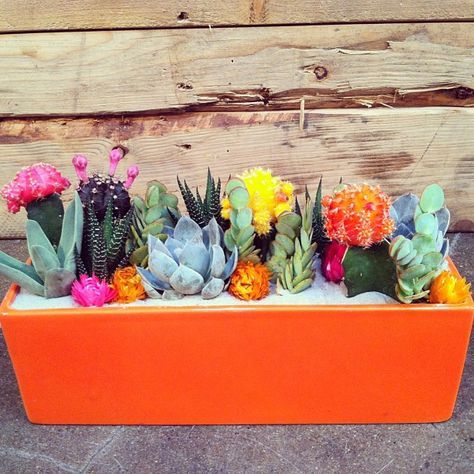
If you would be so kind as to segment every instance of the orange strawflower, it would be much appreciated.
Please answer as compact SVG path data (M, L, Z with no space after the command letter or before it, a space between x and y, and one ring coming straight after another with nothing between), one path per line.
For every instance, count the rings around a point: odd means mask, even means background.
M391 204L391 200L389 196L381 191L379 186L361 185L342 185L337 188L333 195L327 195L322 199L323 211L327 236L332 240L352 246L367 247L382 240L393 232L395 224L389 213Z
M129 266L122 268L118 268L114 273L111 282L112 287L116 290L117 294L113 302L124 303L130 303L140 299L144 299L146 296L145 290L142 284L140 275L138 274L135 266Z
M467 283L465 278L458 277L449 271L442 271L433 281L430 288L430 303L457 304L461 304L466 302L470 295L470 289L471 285Z
M265 265L260 263L253 263L249 261L240 261L237 266L231 278L228 292L239 299L248 300L258 300L264 298L269 294L271 273Z

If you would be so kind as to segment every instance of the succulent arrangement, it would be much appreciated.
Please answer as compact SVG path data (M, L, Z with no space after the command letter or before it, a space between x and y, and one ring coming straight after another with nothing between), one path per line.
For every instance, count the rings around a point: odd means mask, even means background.
M109 152L107 173L87 173L89 161L84 155L74 155L72 162L79 180L74 196L65 213L61 195L71 183L52 166L41 163L21 170L0 192L12 213L25 207L27 213L26 234L31 264L26 264L0 252L0 273L33 294L47 298L66 296L80 306L100 306L111 303L128 304L147 298L168 300L194 296L206 300L219 297L224 291L241 300L259 300L272 294L292 296L305 291L317 291L314 281L322 277L345 290L348 298L370 291L382 292L403 303L462 304L470 299L470 285L463 279L449 271L446 260L449 250L447 232L450 216L441 187L434 183L426 188L419 198L411 193L393 200L377 186L339 183L331 194L323 194L321 177L313 200L308 190L303 188L304 205L298 201L293 184L273 175L269 169L251 168L222 182L208 171L205 192L191 190L186 180L176 179L184 206L170 188L156 179L149 182L143 197L130 195L130 189L139 172L138 167L129 165L124 181L115 175L119 163L128 157L128 149L117 145Z

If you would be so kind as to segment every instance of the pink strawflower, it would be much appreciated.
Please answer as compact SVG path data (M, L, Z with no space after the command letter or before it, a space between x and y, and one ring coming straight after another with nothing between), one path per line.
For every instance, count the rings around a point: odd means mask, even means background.
M95 276L89 277L88 275L82 274L78 280L74 281L71 290L71 295L76 303L82 306L93 306L100 307L111 301L117 296L117 292L113 289L110 286L105 280L101 280Z
M22 168L11 182L3 186L0 192L1 196L7 201L8 210L13 213L17 213L22 206L26 206L32 202L49 196L55 193L61 193L71 185L70 181L61 175L59 171L53 166L45 163L39 163L28 167Z
M131 166L127 169L127 179L125 183L124 184L125 189L129 189L132 185L134 181L139 174L139 168L135 165Z
M322 256L322 265L321 270L323 275L328 281L337 283L341 282L344 277L344 268L342 263L347 250L348 246L335 241L333 241L327 245Z

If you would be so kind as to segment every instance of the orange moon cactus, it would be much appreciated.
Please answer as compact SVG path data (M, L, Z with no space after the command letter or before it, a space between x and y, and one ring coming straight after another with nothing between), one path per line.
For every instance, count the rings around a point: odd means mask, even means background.
M373 244L381 241L392 233L396 225L390 215L391 198L381 190L379 186L362 185L344 185L337 188L333 195L327 195L322 200L326 231L329 238L338 242L352 246L368 247Z

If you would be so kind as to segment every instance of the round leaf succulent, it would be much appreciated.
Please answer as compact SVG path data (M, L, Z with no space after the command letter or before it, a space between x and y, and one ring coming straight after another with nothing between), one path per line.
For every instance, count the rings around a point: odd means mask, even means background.
M223 231L214 218L210 220L208 225L202 228L188 216L184 216L179 219L173 232L164 243L149 233L148 240L148 269L138 268L145 288L149 297L161 297L165 299L176 299L186 295L201 294L202 298L207 299L215 298L223 291L236 267L238 259L238 251L236 246L228 257L225 252Z

